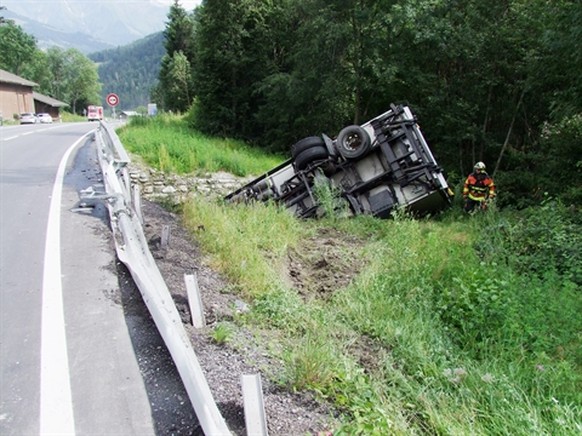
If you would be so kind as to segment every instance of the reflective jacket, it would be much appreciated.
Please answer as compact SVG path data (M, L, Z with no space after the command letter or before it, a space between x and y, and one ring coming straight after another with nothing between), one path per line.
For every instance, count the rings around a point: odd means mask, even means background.
M463 191L463 197L476 201L483 201L488 198L493 198L495 195L495 186L492 178L485 172L474 172L469 175L465 181Z

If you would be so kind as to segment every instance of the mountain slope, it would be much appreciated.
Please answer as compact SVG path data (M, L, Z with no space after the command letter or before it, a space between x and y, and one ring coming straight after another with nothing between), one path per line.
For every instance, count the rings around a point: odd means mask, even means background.
M138 106L143 106L147 105L151 88L156 84L160 68L161 59L165 52L163 44L164 39L162 31L148 36L127 46L107 50L92 54L88 57L99 65L98 70L100 80L103 85L102 92L103 102L105 102L105 96L112 91L119 96L120 102L116 110L125 110L134 109Z
M16 14L23 29L37 38L41 47L60 44L50 44L50 39L45 41L43 36L49 29L64 34L82 33L82 37L77 36L77 42L81 44L86 37L100 42L105 46L121 46L132 42L163 29L170 6L157 0L136 0L114 1L92 0L65 0L43 1L21 0L3 0L1 4L7 8L2 14L7 17L11 14Z
M51 47L59 47L63 49L75 48L85 54L103 50L114 47L114 46L83 32L77 31L73 33L63 31L41 23L8 10L2 10L0 15L9 20L13 20L18 25L27 33L34 36L37 40L37 44L39 48L44 50Z

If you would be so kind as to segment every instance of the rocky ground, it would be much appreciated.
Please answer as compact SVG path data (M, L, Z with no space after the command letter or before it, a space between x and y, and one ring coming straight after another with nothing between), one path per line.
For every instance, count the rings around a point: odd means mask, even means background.
M182 226L178 215L169 212L158 204L144 199L142 209L144 220L144 229L151 251L176 303L218 406L233 434L246 435L241 383L241 374L261 374L269 435L314 435L329 434L336 426L333 410L329 406L316 401L307 393L293 393L271 381L270 376L277 373L280 363L269 358L256 336L242 330L236 330L236 344L217 344L212 338L212 332L217 322L231 320L236 310L246 310L246 303L228 291L228 283L209 266L197 244ZM332 262L334 245L341 244L332 234L321 234L319 240L306 243L306 247L323 247L322 243L327 241L329 249L323 258L314 251L291 253L288 271L290 280L302 295L316 294L322 296L351 279L347 268L342 272L341 263ZM192 327L184 279L185 274L196 275L204 306L206 327L198 330ZM169 226L170 231L169 244L162 244L162 228ZM189 434L177 429L167 434ZM192 434L201 434L199 428Z

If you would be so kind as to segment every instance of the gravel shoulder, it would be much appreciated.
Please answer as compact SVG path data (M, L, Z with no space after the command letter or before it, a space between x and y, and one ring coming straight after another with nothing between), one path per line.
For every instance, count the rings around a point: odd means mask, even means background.
M246 435L242 394L241 376L247 374L261 374L264 399L269 435L309 435L328 434L337 425L332 408L315 400L309 393L293 393L272 381L269 377L277 373L280 363L270 359L254 334L237 327L236 336L236 346L216 343L212 338L212 332L217 322L232 320L238 310L245 310L246 303L237 296L230 293L228 282L210 267L195 240L181 224L179 216L168 211L158 204L147 200L142 200L142 211L144 218L144 232L159 269L173 297L216 402L232 433L236 435ZM186 274L196 276L204 308L206 327L197 330L192 326L184 277ZM168 243L162 246L162 231L165 227L170 230Z

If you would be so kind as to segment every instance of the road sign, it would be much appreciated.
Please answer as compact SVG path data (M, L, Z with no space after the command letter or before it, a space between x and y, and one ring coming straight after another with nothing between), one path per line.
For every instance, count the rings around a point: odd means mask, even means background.
M106 100L108 104L110 107L114 107L118 105L119 103L119 97L114 93L109 93L106 98Z

